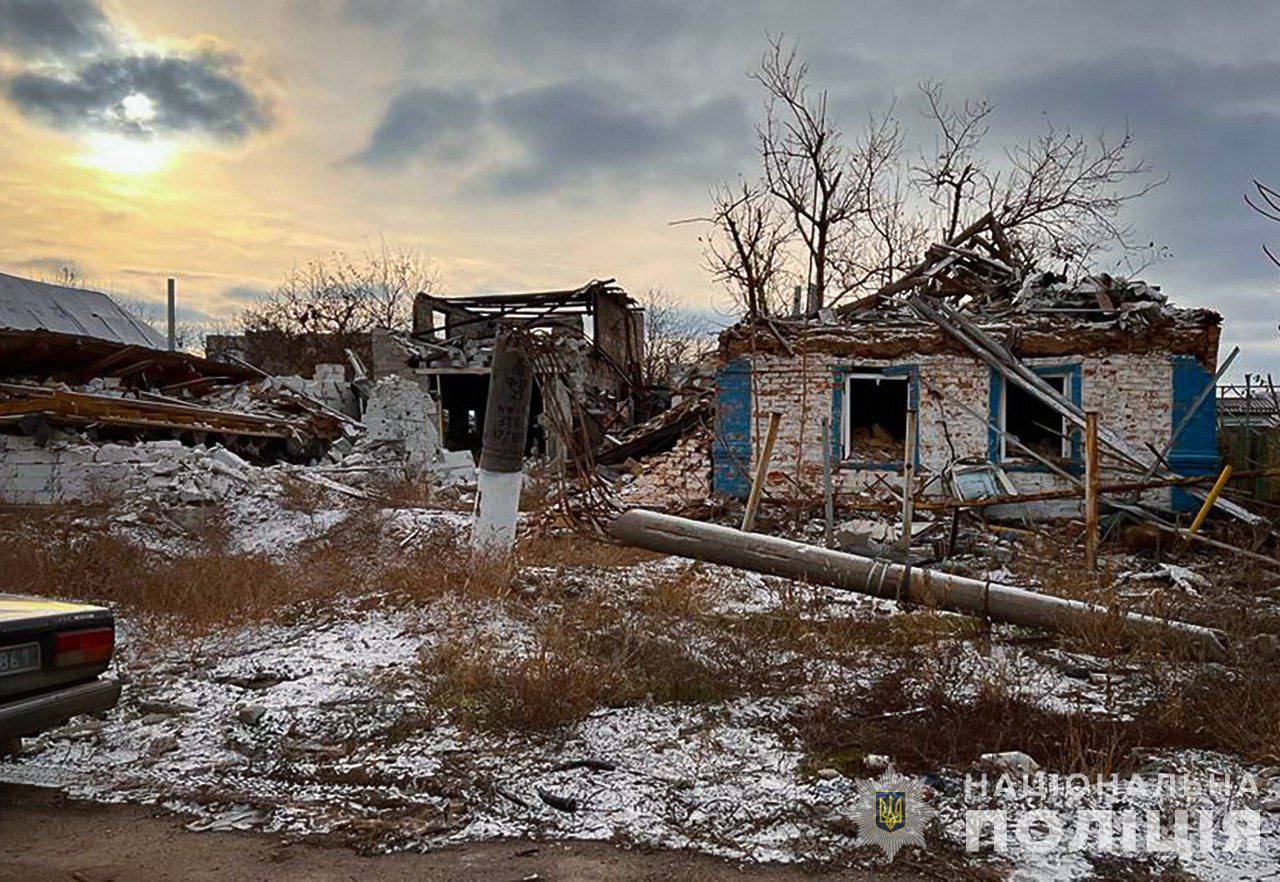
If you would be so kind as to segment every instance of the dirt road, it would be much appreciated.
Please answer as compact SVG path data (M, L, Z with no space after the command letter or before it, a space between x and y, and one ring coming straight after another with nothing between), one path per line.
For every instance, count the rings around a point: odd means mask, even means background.
M66 801L51 791L0 784L0 879L28 882L133 882L137 880L309 880L456 880L462 882L516 882L520 880L662 880L796 880L813 878L798 868L746 866L686 852L626 850L603 843L540 843L504 841L475 844L428 854L402 854L369 857L347 849L308 843L286 843L278 837L249 833L195 833L185 830L180 818L160 810L134 806L110 806ZM914 879L921 877L848 871L821 874L823 880Z

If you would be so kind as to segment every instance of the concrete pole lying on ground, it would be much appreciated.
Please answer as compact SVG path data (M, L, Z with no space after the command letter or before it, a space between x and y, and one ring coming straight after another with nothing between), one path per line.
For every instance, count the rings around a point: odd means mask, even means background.
M738 530L641 509L629 509L611 521L606 529L619 542L659 552L860 593L1019 625L1056 630L1082 629L1092 622L1106 622L1115 615L1102 606L1040 594L1019 588L832 550L760 534L747 534ZM1174 636L1186 640L1212 659L1224 655L1224 635L1216 629L1134 613L1119 615L1127 629L1156 636Z
M500 557L509 554L514 545L530 404L534 378L533 366L523 346L519 332L505 326L497 335L494 346L483 432L483 443L479 466L476 511L472 537L473 550Z

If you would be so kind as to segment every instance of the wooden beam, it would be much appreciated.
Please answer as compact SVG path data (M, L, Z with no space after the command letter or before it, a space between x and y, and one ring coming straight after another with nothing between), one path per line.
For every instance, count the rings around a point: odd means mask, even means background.
M759 458L742 523L742 531L747 532L752 530L759 504L761 494L766 477L780 421L780 413L774 412L769 415L769 421L764 445Z
M1097 560L1099 525L1099 501L1100 469L1097 430L1098 416L1096 411L1089 409L1086 413L1085 434L1085 534L1086 564L1091 572L1097 572Z

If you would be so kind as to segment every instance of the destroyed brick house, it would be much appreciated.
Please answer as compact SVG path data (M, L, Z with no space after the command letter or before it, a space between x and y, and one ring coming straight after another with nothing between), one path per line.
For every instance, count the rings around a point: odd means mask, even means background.
M649 461L630 489L631 502L645 504L714 496L746 499L767 443L771 418L777 423L762 488L765 499L820 502L829 467L831 493L848 507L900 504L907 444L915 476L913 496L958 499L1018 494L1061 495L1018 510L1040 516L1077 515L1082 507L1078 487L1084 464L1083 412L1095 411L1104 450L1102 481L1215 474L1219 465L1214 389L1221 316L1209 310L1175 308L1155 286L1102 275L1071 284L1049 273L1017 271L994 235L987 242L970 230L965 240L934 246L921 265L876 293L812 316L747 318L722 333L713 379L699 404L705 408L700 430L685 432L675 448ZM1142 503L1180 511L1200 505L1193 491L1165 486L1142 494Z
M527 455L558 457L564 450L549 419L542 419L547 397L556 396L583 423L575 428L593 442L622 430L646 413L649 397L641 382L644 319L642 308L611 280L594 280L577 289L524 293L506 293L442 297L419 293L414 300L411 333L380 330L340 335L308 335L288 343L272 331L209 337L206 350L210 358L245 361L273 373L310 375L316 364L350 361L353 356L374 380L395 376L409 379L430 395L429 415L445 450L479 453L486 408L493 343L499 323L516 324L545 336L555 353L556 370L540 376L531 404Z

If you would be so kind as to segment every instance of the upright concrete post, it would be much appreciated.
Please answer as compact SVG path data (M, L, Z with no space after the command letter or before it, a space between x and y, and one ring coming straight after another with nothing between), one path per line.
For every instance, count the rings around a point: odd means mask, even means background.
M167 283L167 317L168 347L169 351L176 351L176 303L175 278L168 278Z
M500 329L494 345L479 467L476 512L472 538L473 549L489 554L502 556L510 553L514 545L530 404L534 379L533 366L517 332L508 327Z

